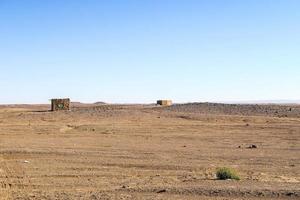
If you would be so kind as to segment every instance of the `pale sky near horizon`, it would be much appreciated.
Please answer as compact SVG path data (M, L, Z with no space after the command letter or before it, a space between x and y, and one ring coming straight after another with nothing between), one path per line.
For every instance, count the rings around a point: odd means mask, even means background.
M47 103L49 98L70 97L73 101L90 102L102 101L116 103L149 103L159 99L171 99L176 102L209 101L235 101L258 100L300 99L300 1L296 0L144 0L42 0L0 0L0 104L13 103Z

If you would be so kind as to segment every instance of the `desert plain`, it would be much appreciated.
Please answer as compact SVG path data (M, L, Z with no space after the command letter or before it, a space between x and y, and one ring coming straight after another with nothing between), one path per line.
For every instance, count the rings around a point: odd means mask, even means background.
M182 104L165 107L154 105L132 105L80 104L72 104L71 111L49 112L50 105L0 105L0 199L150 199L191 199L218 200L241 199L300 199L300 105L234 105L203 103ZM242 180L216 180L216 170L220 167L234 168ZM250 148L253 144L256 148Z

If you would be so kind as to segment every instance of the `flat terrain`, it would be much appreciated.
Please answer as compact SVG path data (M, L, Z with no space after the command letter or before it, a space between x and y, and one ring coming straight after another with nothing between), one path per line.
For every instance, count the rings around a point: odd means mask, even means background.
M0 106L0 198L5 199L142 199L198 199L211 200L240 199L300 199L300 107L296 106L197 104L187 104L168 107L160 107L152 105L89 105L72 107L72 111L54 112L46 111L51 106L43 105L30 105ZM217 168L225 166L233 168L241 175L241 181L228 180L224 181L216 180L215 173ZM247 148L254 144L257 148Z

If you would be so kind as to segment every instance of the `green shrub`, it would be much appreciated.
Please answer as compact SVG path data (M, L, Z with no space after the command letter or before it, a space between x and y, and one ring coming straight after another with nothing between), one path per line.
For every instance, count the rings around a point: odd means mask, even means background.
M226 167L222 167L222 168L217 169L216 175L219 180L228 180L226 179L240 180L240 178L236 172L232 169Z

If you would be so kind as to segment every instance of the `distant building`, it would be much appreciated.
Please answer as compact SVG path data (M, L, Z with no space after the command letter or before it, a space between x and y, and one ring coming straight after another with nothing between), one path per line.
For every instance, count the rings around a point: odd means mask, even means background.
M158 105L167 106L171 106L172 105L172 101L170 100L158 100L157 103Z
M70 110L70 99L68 98L64 99L51 99L51 111L67 110Z

